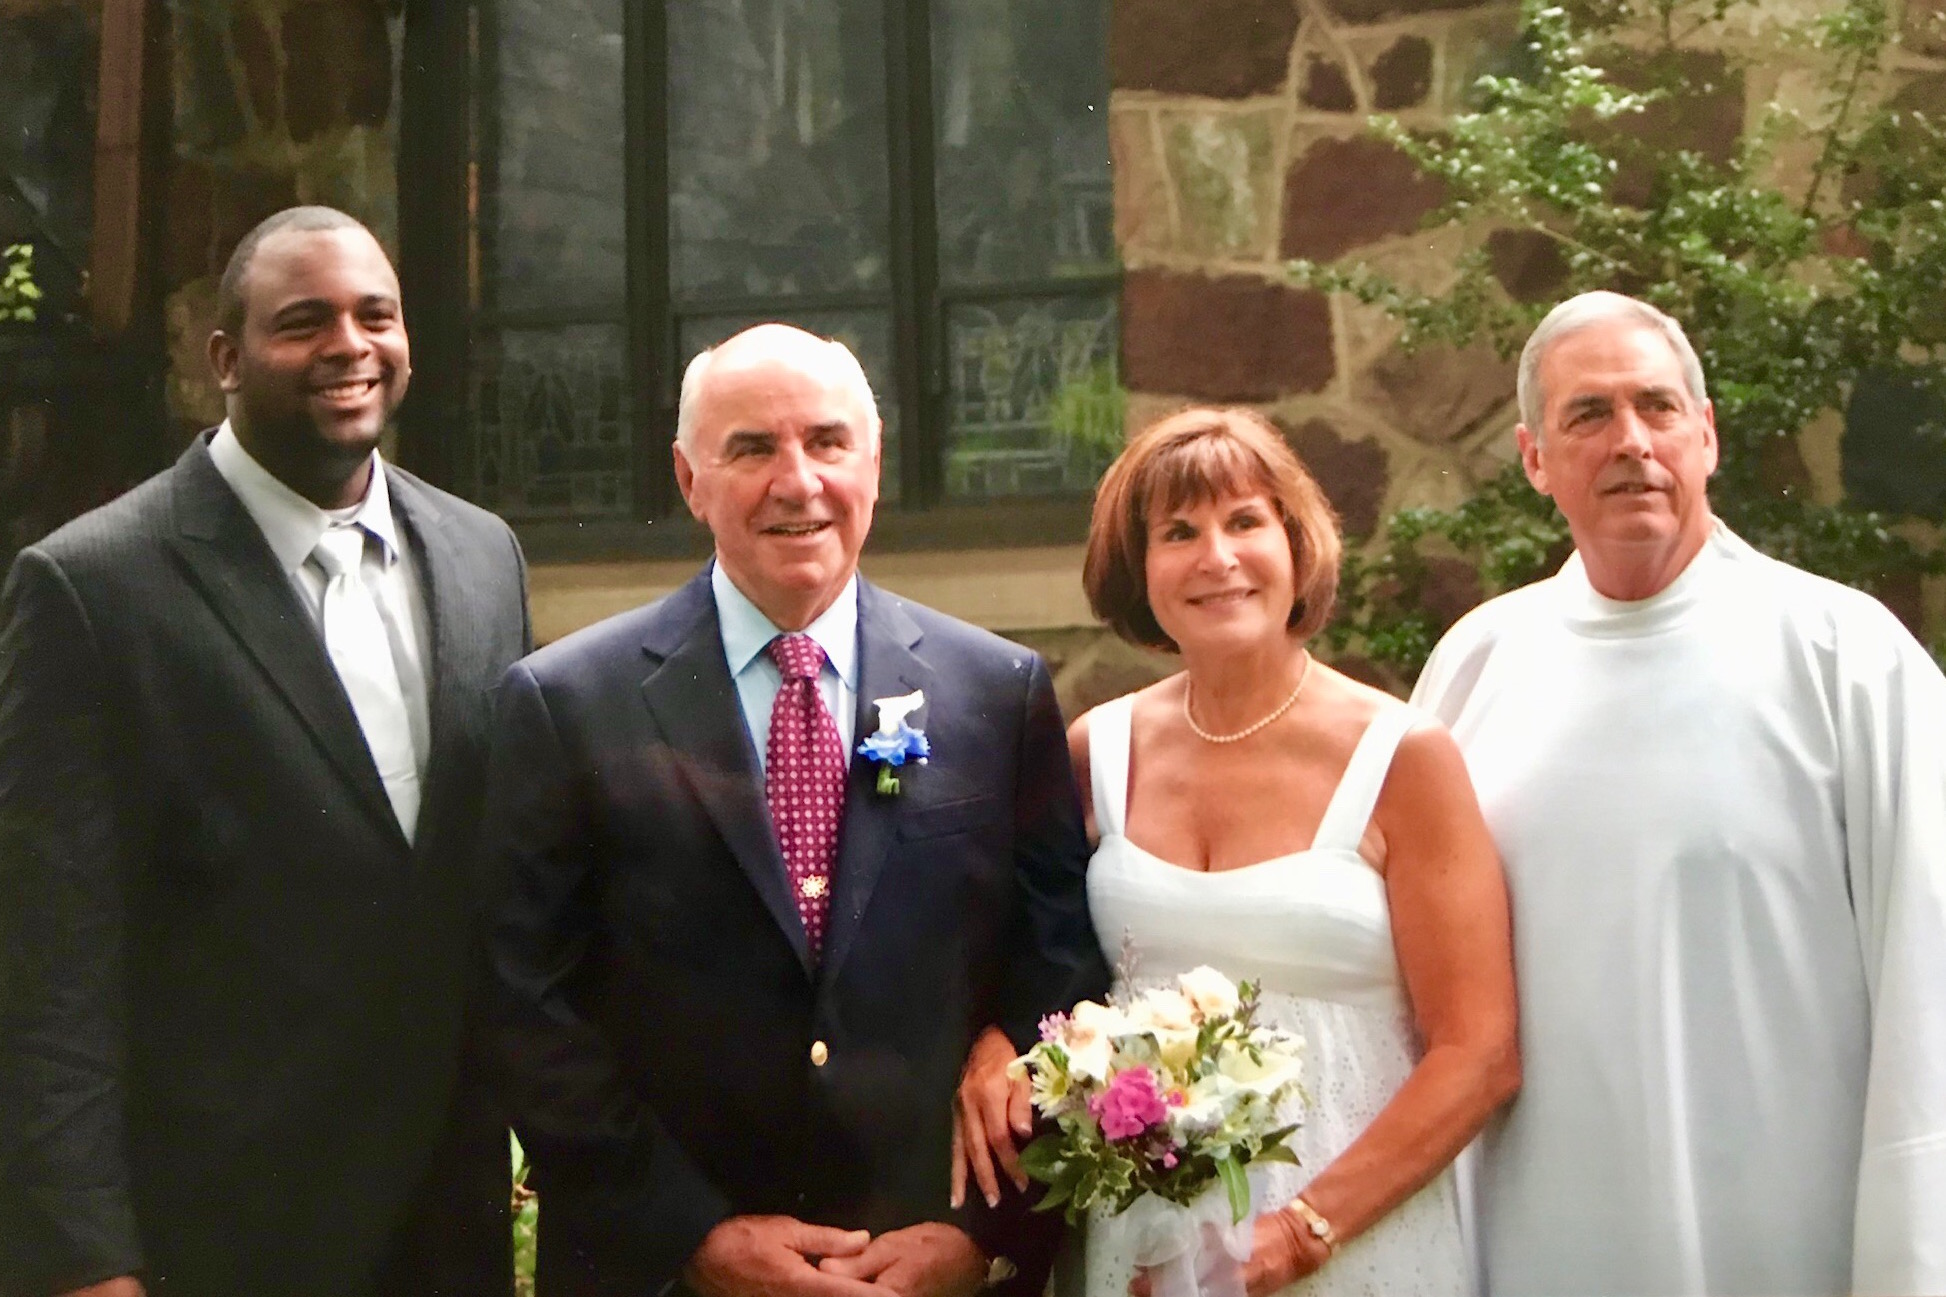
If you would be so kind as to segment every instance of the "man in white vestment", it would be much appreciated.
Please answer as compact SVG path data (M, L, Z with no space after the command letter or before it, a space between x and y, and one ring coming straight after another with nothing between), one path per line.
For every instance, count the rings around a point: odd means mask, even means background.
M1556 576L1489 602L1458 623L1437 648L1414 697L1448 725L1462 748L1507 869L1513 902L1525 1085L1518 1103L1480 1138L1474 1195L1481 1269L1490 1295L1946 1293L1946 680L1912 636L1873 598L1760 555L1713 518L1705 492L1719 449L1700 364L1677 323L1616 293L1589 293L1558 306L1531 337L1519 365L1519 446L1526 475L1566 516L1577 550Z

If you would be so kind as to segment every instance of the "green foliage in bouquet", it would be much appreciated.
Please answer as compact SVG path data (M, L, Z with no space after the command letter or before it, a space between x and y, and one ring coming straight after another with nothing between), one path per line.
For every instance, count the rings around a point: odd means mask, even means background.
M33 244L12 244L0 251L0 322L32 323L36 320L42 292L35 282L33 272Z
M1755 546L1786 561L1869 591L1896 577L1946 570L1946 551L1913 543L1877 513L1813 502L1783 474L1766 471L1807 424L1840 407L1866 372L1946 396L1946 130L1897 86L1891 67L1900 36L1885 0L1844 0L1804 24L1784 25L1762 0L1584 0L1570 8L1524 0L1520 41L1506 73L1480 78L1468 110L1437 135L1416 135L1382 117L1373 128L1445 184L1447 198L1435 221L1461 223L1476 237L1444 292L1422 293L1368 267L1292 263L1296 280L1379 307L1403 324L1402 344L1490 342L1510 357L1552 303L1591 288L1612 288L1651 302L1683 323L1708 376L1723 454L1710 494L1718 515ZM1476 564L1489 595L1543 576L1568 551L1566 525L1513 464L1458 510L1411 509L1390 517L1375 551L1346 557L1341 614L1327 641L1416 676L1439 628L1423 609L1427 540ZM1685 147L1664 113L1742 83L1743 71L1771 61L1807 70L1814 103L1763 105L1740 140L1710 155ZM1502 288L1481 235L1506 230L1549 250L1558 276L1545 301L1516 301Z

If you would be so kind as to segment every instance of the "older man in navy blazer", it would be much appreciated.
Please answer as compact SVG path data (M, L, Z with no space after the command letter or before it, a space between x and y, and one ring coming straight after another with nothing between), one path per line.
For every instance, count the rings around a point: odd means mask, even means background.
M492 942L504 1009L500 1037L542 1200L541 1291L655 1293L674 1279L703 1294L868 1294L873 1283L910 1297L969 1293L1018 1264L1037 1278L1016 1195L962 1212L948 1202L954 1096L968 1052L1008 1050L1032 1040L1039 1016L1104 989L1107 974L1085 913L1083 824L1048 673L1034 653L877 589L855 573L877 495L881 428L863 372L845 347L782 325L762 325L696 358L685 377L674 461L685 501L715 537L716 561L673 595L564 639L513 667L501 688L489 805L509 892ZM894 794L858 745L879 726L879 701L913 696L931 760L901 768Z

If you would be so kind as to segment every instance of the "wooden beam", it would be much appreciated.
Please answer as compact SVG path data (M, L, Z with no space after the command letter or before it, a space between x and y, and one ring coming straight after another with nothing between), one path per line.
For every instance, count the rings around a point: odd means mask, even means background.
M140 221L144 63L148 0L104 0L101 9L97 131L94 162L94 207L88 290L89 313L97 336L112 337L124 334L133 320L142 240Z

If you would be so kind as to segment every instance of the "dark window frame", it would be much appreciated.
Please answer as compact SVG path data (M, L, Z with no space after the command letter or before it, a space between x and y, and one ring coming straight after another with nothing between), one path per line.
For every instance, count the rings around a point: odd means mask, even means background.
M417 357L412 395L402 413L401 456L406 465L445 486L470 480L468 389L473 333L491 328L599 323L626 329L635 469L633 515L625 519L523 520L514 524L532 558L540 562L701 555L710 543L681 505L670 452L681 373L679 337L683 319L775 311L787 303L774 297L677 300L670 278L668 40L664 0L624 0L625 219L628 284L622 313L572 309L500 311L471 299L481 239L492 226L494 88L478 71L491 65L495 7L490 0L449 5L433 0L407 0L399 166L401 271ZM899 502L882 504L874 528L872 549L990 548L1073 542L1085 537L1089 507L1086 497L1003 498L978 502L950 500L945 491L948 389L945 323L953 307L969 302L1121 291L1120 271L1017 283L943 286L938 267L930 0L885 0L890 291L801 295L788 300L790 310L865 307L889 309L895 391L880 398L895 405L901 434Z

